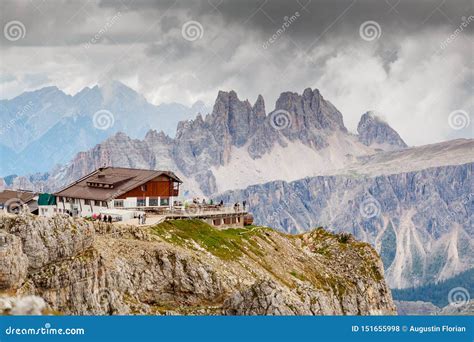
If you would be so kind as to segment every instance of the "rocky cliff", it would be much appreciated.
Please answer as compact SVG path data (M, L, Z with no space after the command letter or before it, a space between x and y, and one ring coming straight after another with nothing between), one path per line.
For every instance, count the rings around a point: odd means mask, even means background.
M352 315L395 314L395 309L390 292L383 278L383 267L377 254L368 244L356 241L350 235L333 235L322 229L317 229L302 235L291 236L263 227L240 229L217 230L200 221L168 221L152 228L140 228L98 223L58 216L52 219L29 216L0 215L1 242L0 253L2 267L7 260L9 267L0 269L0 309L3 313L26 312L21 308L30 303L34 304L35 312L48 312L68 314L214 314L241 315L309 315L344 314Z
M387 280L391 287L404 288L442 280L468 269L474 264L474 248L472 174L473 162L459 165L441 166L409 172L379 174L375 176L357 173L342 175L311 177L292 182L277 181L249 187L243 190L227 192L216 198L229 202L247 200L258 224L267 224L286 232L297 233L309 230L312 225L319 224L339 232L350 232L358 239L371 243L380 253L385 267ZM424 150L423 159L429 160L431 155Z
M372 111L366 113L362 116L357 128L359 141L368 146L378 147L383 150L399 149L408 147L407 145L395 130L373 112Z

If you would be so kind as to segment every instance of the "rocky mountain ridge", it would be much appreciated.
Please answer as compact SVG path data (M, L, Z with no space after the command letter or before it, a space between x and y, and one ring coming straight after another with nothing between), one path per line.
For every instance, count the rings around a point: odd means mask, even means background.
M68 95L56 87L52 86L33 91L26 92L10 100L0 100L0 156L2 160L0 167L0 175L33 173L49 171L58 164L65 165L77 152L86 150L103 141L117 132L125 132L133 138L143 137L150 128L158 127L170 135L174 135L178 121L190 119L198 113L206 113L210 110L200 100L190 107L175 103L154 105L146 101L144 97L120 82L114 81L90 88L86 87L74 95Z
M334 235L320 229L298 236L289 236L264 227L218 230L200 221L185 220L165 222L155 227L144 228L98 223L61 216L48 219L29 215L0 215L0 259L8 261L0 263L0 312L8 313L22 302L34 302L37 310L73 315L136 314L207 314L244 315L363 315L394 314L395 310L389 289L384 281L382 264L376 252L367 244L356 241L345 235Z
M406 148L408 147L396 131L392 128L378 116L374 112L370 111L362 116L357 128L359 135L359 141L368 146L380 146L381 150L400 149Z
M251 186L245 189L226 192L215 199L230 202L246 200L258 224L264 223L286 232L295 233L304 232L315 224L333 228L338 232L350 232L358 239L371 243L382 256L389 285L394 288L405 288L443 280L468 269L474 264L473 214L474 197L472 191L474 162L464 164L436 167L414 171L372 176L354 173L313 177L291 182L277 181ZM429 159L429 154L421 156ZM468 146L474 146L471 141Z
M212 195L227 190L278 179L291 180L317 175L346 167L361 157L372 155L381 149L393 150L405 147L402 139L394 140L386 123L376 120L359 128L359 136L350 134L344 126L342 115L330 102L324 99L318 90L307 88L300 94L289 92L282 93L276 102L275 109L267 115L263 98L259 96L253 106L247 100L241 101L235 92L219 92L212 113L205 116L199 115L193 120L182 121L178 124L175 139L162 132L150 130L143 140L133 139L122 133L118 133L89 151L78 153L67 166L51 171L46 182L38 182L48 190L57 189L101 166L107 165L137 168L174 170L185 182L184 186L194 194ZM313 160L308 164L308 158Z

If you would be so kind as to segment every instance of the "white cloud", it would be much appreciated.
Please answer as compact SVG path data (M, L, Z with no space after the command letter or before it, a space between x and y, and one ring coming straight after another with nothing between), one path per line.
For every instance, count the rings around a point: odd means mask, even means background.
M472 82L472 56L467 49L452 48L436 53L440 41L446 37L447 32L420 32L419 35L404 38L399 43L397 60L390 64L388 70L384 70L382 59L371 50L354 49L345 49L335 57L328 60L324 67L324 73L320 80L322 91L343 113L347 125L351 130L355 130L360 115L367 110L372 109L384 114L385 118L401 135L409 144L417 145L435 142L451 137L453 133L447 122L448 113L460 106L472 112L472 101L469 109L462 106L469 106L465 101L469 97L465 90L465 83ZM467 44L462 37L457 44ZM463 94L464 101L459 102L459 94ZM468 138L468 130L463 135Z

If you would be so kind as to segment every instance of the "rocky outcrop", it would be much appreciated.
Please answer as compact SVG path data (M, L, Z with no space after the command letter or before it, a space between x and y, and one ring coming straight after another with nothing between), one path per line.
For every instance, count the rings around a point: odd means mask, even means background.
M366 112L361 118L357 128L358 138L364 145L377 147L383 150L394 150L408 147L402 139L397 132L373 112Z
M393 314L395 310L389 290L383 279L383 270L379 257L369 245L355 241L348 236L330 234L321 228L300 236L288 236L267 228L217 230L200 221L167 221L150 229L74 220L60 216L53 219L42 219L32 216L23 216L19 224L30 228L32 241L38 236L45 238L43 243L68 252L57 254L48 253L47 263L38 263L30 259L32 265L18 287L9 287L7 297L0 292L0 311L12 315L15 307L33 307L42 312L46 311L67 314L216 314L240 315L323 314ZM13 216L0 215L0 223L16 236L22 235L22 229L12 229ZM36 297L26 297L35 299L33 305L20 305L16 302L26 296L37 296L45 300L46 306L37 305ZM28 248L30 254L46 255L43 246L37 241ZM76 229L82 239L72 240L69 234ZM44 235L44 226L56 232L50 235ZM21 239L23 246L29 241ZM90 245L89 232L93 233ZM89 241L79 244L79 240Z
M3 230L0 230L0 290L5 289L18 289L23 283L27 274L28 261L27 257L23 252L20 238L14 235L7 233Z
M47 305L45 301L41 297L35 296L23 296L13 297L2 295L0 293L0 315L39 315L48 314Z
M56 216L51 219L39 217L33 220L27 215L17 215L13 216L3 216L0 222L0 231L5 231L11 235L16 239L21 238L21 249L28 259L28 269L35 270L57 261L75 256L91 247L93 242L93 228L91 224L86 221L76 220L72 218Z

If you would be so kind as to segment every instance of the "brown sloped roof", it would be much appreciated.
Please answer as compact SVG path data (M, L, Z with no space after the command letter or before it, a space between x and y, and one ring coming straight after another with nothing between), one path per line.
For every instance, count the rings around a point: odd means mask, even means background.
M117 197L161 175L165 175L182 184L182 182L172 171L153 170L109 167L105 167L96 170L66 187L55 194L56 196L77 198L97 200L107 201ZM106 187L89 186L90 183L100 183Z
M18 190L5 190L1 192L0 193L0 203L5 203L9 200L14 199L18 199L25 203L26 203L32 200L36 195L36 193L30 191Z

